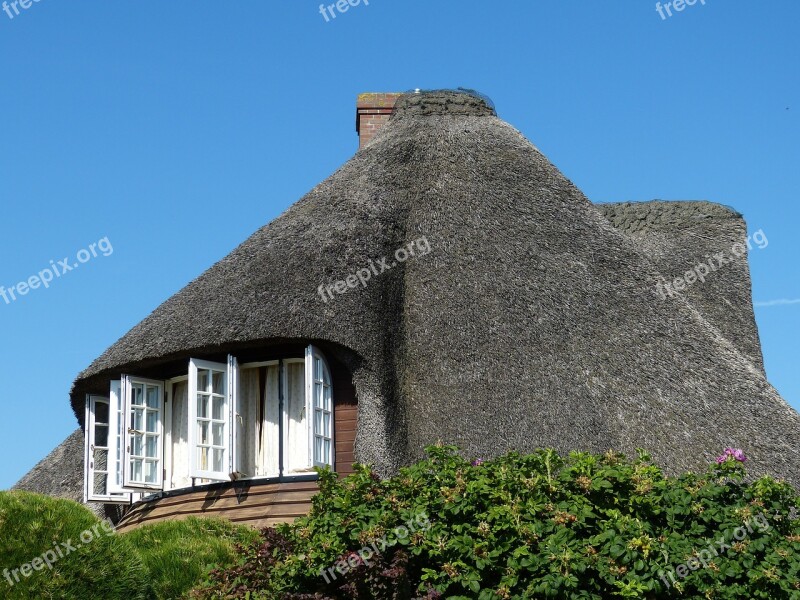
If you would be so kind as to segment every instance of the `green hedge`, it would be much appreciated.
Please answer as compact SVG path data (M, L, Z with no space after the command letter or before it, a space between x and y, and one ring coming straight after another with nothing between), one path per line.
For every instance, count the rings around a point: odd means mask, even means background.
M75 502L23 492L0 492L0 598L12 600L49 598L65 600L173 600L182 597L205 576L212 566L225 567L235 564L234 544L251 544L258 536L257 531L221 520L192 518L185 521L172 521L144 526L125 534L115 534L110 523L102 521L86 508Z
M602 455L576 453L564 458L547 449L527 456L512 453L492 461L467 461L452 447L431 447L426 460L402 470L398 476L384 481L362 465L354 475L340 481L331 472L321 472L321 493L315 497L310 515L292 525L265 530L259 543L240 546L240 563L234 568L218 569L192 593L194 598L303 599L338 598L447 598L487 600L516 598L593 599L621 598L800 599L800 524L795 507L800 505L796 489L768 478L744 484L743 453L729 449L706 473L667 478L643 453L632 461L613 453Z
M180 598L202 579L213 566L229 566L235 564L234 544L250 544L258 538L258 532L251 528L236 526L225 520L190 518L182 521L168 521L141 527L123 535L126 540L137 548L150 576L153 595L160 600L169 600Z
M109 523L101 521L86 508L77 503L24 492L0 492L0 598L8 599L57 598L61 600L87 600L91 599L116 600L145 600L149 598L147 571L137 551L124 537L116 535Z

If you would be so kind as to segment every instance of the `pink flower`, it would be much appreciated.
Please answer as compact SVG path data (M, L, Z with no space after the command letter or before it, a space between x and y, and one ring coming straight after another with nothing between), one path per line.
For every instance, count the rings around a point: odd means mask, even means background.
M471 464L473 466L478 466L482 465L485 461L484 460L480 458L477 458L473 460Z
M732 457L735 460L739 462L745 462L747 459L744 453L741 449L736 449L729 447L724 449L724 453L718 457L717 457L716 461L719 465Z

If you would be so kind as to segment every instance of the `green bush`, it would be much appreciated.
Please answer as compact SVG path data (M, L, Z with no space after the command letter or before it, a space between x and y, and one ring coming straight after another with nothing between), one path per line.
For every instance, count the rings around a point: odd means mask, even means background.
M0 492L0 598L11 599L56 598L60 600L88 600L92 599L115 600L144 600L150 597L147 572L135 548L124 537L115 534L110 524L99 519L87 509L75 502L22 492Z
M122 536L138 550L149 573L154 597L160 600L169 600L180 598L201 580L212 566L227 567L235 564L234 543L249 544L257 540L259 533L250 528L234 525L226 520L190 518L182 521L167 521L151 525L145 525Z
M216 570L192 595L196 598L301 599L322 598L445 598L489 600L512 598L596 599L619 598L800 599L800 525L795 508L800 500L792 486L767 478L744 484L743 454L730 448L706 473L667 477L643 454L633 461L613 453L602 455L575 453L564 459L548 449L524 457L514 452L492 461L466 461L451 447L431 447L426 460L402 470L397 477L382 481L364 465L344 481L327 471L321 473L321 489L307 518L263 532L259 543L242 545L237 567Z

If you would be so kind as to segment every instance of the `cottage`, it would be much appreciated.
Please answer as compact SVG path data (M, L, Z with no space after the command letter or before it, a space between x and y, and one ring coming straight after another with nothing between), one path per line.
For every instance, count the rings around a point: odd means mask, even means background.
M342 168L153 312L81 373L71 391L72 406L82 428L19 483L17 487L76 497L114 513L123 527L194 514L215 515L254 525L267 525L304 514L316 489L315 467L329 467L344 475L359 460L387 475L420 457L425 446L439 440L460 445L468 454L488 457L513 449L647 450L672 472L699 468L729 444L747 449L754 473L769 473L799 484L800 417L765 379L746 256L732 256L728 264L676 296L658 295L657 283L674 281L713 253L725 252L746 239L744 218L730 208L707 202L592 203L513 127L499 119L489 99L465 90L401 94L363 94L359 98L356 119L362 147ZM423 238L429 249L322 300L319 293Z

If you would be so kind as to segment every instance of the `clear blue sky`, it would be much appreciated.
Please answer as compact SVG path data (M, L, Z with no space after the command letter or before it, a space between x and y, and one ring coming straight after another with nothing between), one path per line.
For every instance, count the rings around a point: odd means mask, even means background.
M261 2L42 0L12 19L0 11L0 86L3 110L0 119L0 285L10 286L107 236L113 249L8 305L0 298L0 379L2 394L0 489L10 486L77 426L67 399L75 375L154 308L338 168L355 152L354 107L357 92L465 86L492 96L501 117L515 125L595 202L637 199L706 199L730 205L745 214L751 230L763 229L770 245L751 254L755 301L800 300L797 229L800 224L800 35L800 4L794 0L705 0L663 21L650 0L468 2L452 0L371 0L326 23L314 1ZM757 316L770 380L795 407L800 406L797 359L800 348L800 303L758 307Z

